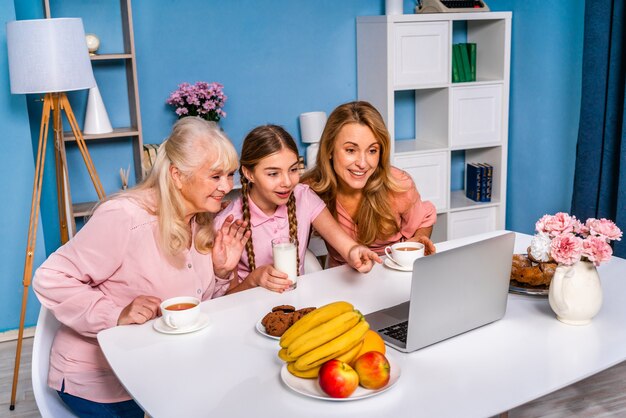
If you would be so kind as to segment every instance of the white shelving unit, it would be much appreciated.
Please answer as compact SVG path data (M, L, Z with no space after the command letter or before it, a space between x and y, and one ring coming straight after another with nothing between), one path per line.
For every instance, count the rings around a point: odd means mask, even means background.
M473 13L450 13L357 17L358 97L371 103L381 112L392 138L392 164L408 172L413 178L423 199L432 201L437 209L438 217L433 234L434 242L505 228L510 58L511 12L477 12ZM451 167L454 153L465 156L465 162L483 162L493 165L492 201L487 203L479 203L466 198L464 190L451 190L451 181ZM452 45L459 36L466 42L477 43L477 69L475 82L452 83ZM411 90L414 94L415 115L409 123L414 124L415 138L398 139L395 132L397 123L396 116L396 93Z

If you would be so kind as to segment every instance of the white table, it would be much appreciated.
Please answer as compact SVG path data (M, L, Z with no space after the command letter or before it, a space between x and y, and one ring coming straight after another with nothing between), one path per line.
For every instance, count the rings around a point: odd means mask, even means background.
M407 300L410 290L410 273L397 272L379 265L366 275L361 275L344 266L301 277L295 291L279 294L259 288L202 303L202 310L211 316L212 324L198 333L179 335L164 335L153 330L152 324L116 327L99 333L98 339L111 366L129 392L152 417L307 417L482 417L496 415L573 383L626 360L626 260L615 258L599 268L605 298L602 309L590 325L579 327L560 324L550 309L547 298L510 295L505 317L494 323L410 354L388 350L401 368L402 376L392 389L378 396L351 402L336 402L316 400L295 393L282 383L279 373L282 363L277 357L278 343L255 332L255 324L272 306L288 303L297 307L318 306L337 300L348 300L365 314ZM516 251L522 252L531 238L526 235L517 235ZM464 240L437 244L439 251L461 244Z

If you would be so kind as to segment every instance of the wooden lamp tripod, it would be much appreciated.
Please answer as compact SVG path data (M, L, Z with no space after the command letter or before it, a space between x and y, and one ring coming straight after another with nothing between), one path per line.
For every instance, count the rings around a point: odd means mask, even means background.
M79 148L99 199L103 199L105 194L68 100L65 91L85 89L95 86L95 82L85 40L84 31L81 19L64 19L46 19L8 22L7 27L7 40L11 86L11 93L45 93L40 129L33 187L23 279L23 293L14 370L10 409L14 410L21 355L24 326L28 295L33 269L42 185L50 119L52 115L60 230L62 244L69 240L68 216L72 223L71 217L67 165L63 132L62 113L64 111Z

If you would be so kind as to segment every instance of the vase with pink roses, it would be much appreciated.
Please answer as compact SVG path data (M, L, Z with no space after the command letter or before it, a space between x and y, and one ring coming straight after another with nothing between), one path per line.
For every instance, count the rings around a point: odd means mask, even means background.
M613 253L610 241L621 240L622 232L612 220L589 218L583 223L575 217L562 212L553 215L546 215L537 221L535 228L537 233L532 239L528 252L529 257L540 262L554 261L558 264L551 281L549 291L549 303L560 321L574 325L587 325L598 312L602 304L602 291L599 277L596 267L610 259Z

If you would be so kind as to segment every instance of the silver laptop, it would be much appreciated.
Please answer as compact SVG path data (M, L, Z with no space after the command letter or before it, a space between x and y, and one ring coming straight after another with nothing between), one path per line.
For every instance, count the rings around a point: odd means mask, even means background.
M410 301L379 311L364 315L372 330L377 331L388 345L404 352L411 352L503 318L506 310L515 233L510 232L415 260L413 269Z

